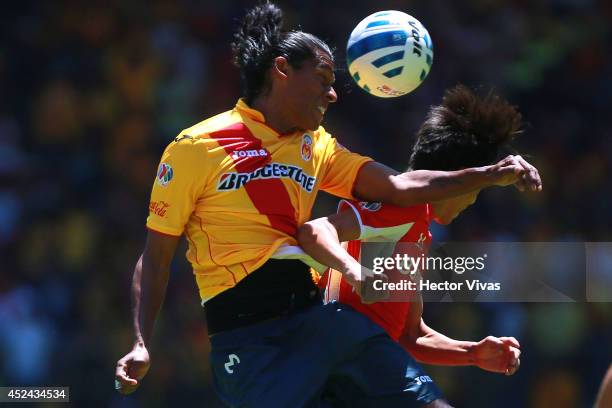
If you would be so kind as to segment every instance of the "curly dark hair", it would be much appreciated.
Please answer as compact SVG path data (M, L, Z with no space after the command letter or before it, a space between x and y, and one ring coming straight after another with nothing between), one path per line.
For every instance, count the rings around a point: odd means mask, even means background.
M446 91L441 105L433 106L429 111L427 117L418 132L409 164L411 169L442 170L447 171L482 166L494 163L499 159L501 154L510 152L510 143L521 131L521 115L516 108L503 98L491 91L481 97L463 85L458 85Z
M291 66L299 69L304 61L316 57L316 51L320 50L328 54L333 62L333 52L326 43L314 35L300 31L282 31L283 19L282 11L275 5L266 1L249 10L242 20L231 45L234 57L234 63L240 70L243 96L248 104L263 92L267 91L269 84L267 78L268 71L276 57L281 56L285 57Z

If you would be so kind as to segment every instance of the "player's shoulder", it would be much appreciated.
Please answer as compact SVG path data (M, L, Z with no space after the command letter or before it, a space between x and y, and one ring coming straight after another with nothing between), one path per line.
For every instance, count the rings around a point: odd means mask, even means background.
M426 221L430 219L430 206L427 204L416 205L407 207L401 207L391 204L376 202L350 200L352 201L342 200L339 205L338 210L343 211L350 207L358 213L364 223L374 226L391 226L404 224L412 222L422 221Z
M204 140L210 138L210 134L218 131L240 122L240 118L235 115L233 111L230 110L216 115L199 122L192 126L181 131L175 139L177 141L187 138L194 142Z
M327 144L333 141L334 141L338 144L337 139L322 126L319 126L316 130L308 132L312 136L314 141L320 144Z
M315 147L315 151L320 152L325 152L332 156L338 153L351 153L352 151L346 147L334 136L326 130L323 126L319 126L316 131L310 132L312 133Z
M319 126L316 130L311 132L313 136L313 138L317 141L323 142L327 142L334 141L337 146L341 148L346 148L341 144L340 143L336 137L326 130L323 126Z
M167 146L166 151L173 152L176 154L189 154L193 153L200 154L207 154L215 144L214 140L211 138L211 134L220 130L226 128L240 121L230 111L226 111L202 121L182 130Z

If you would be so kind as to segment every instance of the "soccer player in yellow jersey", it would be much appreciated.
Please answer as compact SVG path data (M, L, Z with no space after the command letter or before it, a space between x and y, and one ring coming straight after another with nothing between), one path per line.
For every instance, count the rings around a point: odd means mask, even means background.
M282 31L282 11L268 2L251 9L243 20L232 45L244 88L243 96L232 110L219 114L182 131L163 153L153 188L147 221L148 233L144 250L135 267L132 284L134 341L132 350L117 362L115 387L122 393L133 393L150 367L148 344L166 291L169 267L180 236L184 234L189 244L187 259L191 262L204 308L212 347L211 364L218 395L228 406L255 407L286 407L321 406L325 386L332 377L346 379L365 404L375 406L412 406L416 401L442 407L435 389L425 389L419 396L404 387L410 376L404 369L411 359L406 352L404 360L376 354L381 341L386 342L382 329L352 309L323 306L320 294L311 277L307 263L314 262L299 249L295 236L298 227L308 220L317 192L321 189L344 198L386 202L402 206L438 200L495 185L523 184L525 188L536 190L542 188L537 169L525 162L500 162L495 165L452 172L416 171L401 174L370 159L345 150L320 124L327 108L338 99L334 87L334 59L329 47L315 36L299 31ZM388 376L387 388L373 390L371 376ZM365 370L375 356L379 368Z

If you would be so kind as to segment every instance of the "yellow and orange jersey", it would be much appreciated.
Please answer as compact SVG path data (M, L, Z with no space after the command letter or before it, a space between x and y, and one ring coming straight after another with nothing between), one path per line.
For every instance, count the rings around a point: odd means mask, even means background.
M309 219L318 189L350 199L354 181L361 166L372 159L348 151L321 127L314 131L280 135L265 124L263 115L239 100L234 109L213 117L182 131L163 153L152 191L147 228L161 233L175 236L186 235L189 245L187 257L193 266L201 298L205 301L234 285L265 262L281 247L298 245L295 239L296 228Z

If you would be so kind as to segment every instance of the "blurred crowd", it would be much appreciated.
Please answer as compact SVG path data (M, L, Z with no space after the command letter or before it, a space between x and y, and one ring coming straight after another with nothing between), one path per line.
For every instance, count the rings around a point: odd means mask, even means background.
M9 2L0 13L0 386L21 385L69 386L75 406L155 407L176 406L220 406L214 394L208 364L209 345L196 287L181 248L175 257L169 289L151 349L153 366L139 392L122 398L113 390L114 362L131 348L129 284L133 267L143 246L149 195L162 149L180 130L233 106L240 92L237 70L231 65L231 33L251 1L74 2ZM499 189L483 192L478 203L448 228L436 228L434 234L442 240L521 241L612 241L612 122L609 115L612 100L612 3L601 0L576 0L360 1L277 1L285 12L286 26L314 33L336 47L338 103L330 108L324 126L347 147L401 170L405 167L414 135L429 106L439 102L445 88L460 82L473 87L492 87L521 108L526 129L514 146L540 169L546 190L537 195ZM431 326L460 339L478 340L489 334L517 336L524 350L520 372L509 378L469 368L427 368L455 406L538 407L576 407L592 405L599 382L612 359L612 304L579 302L562 304L479 304L457 303L426 304L425 317ZM431 33L435 53L433 67L425 83L410 96L385 101L366 94L352 83L344 63L346 39L356 23L370 13L387 9L402 10L418 18ZM336 199L322 193L313 216L334 212Z

